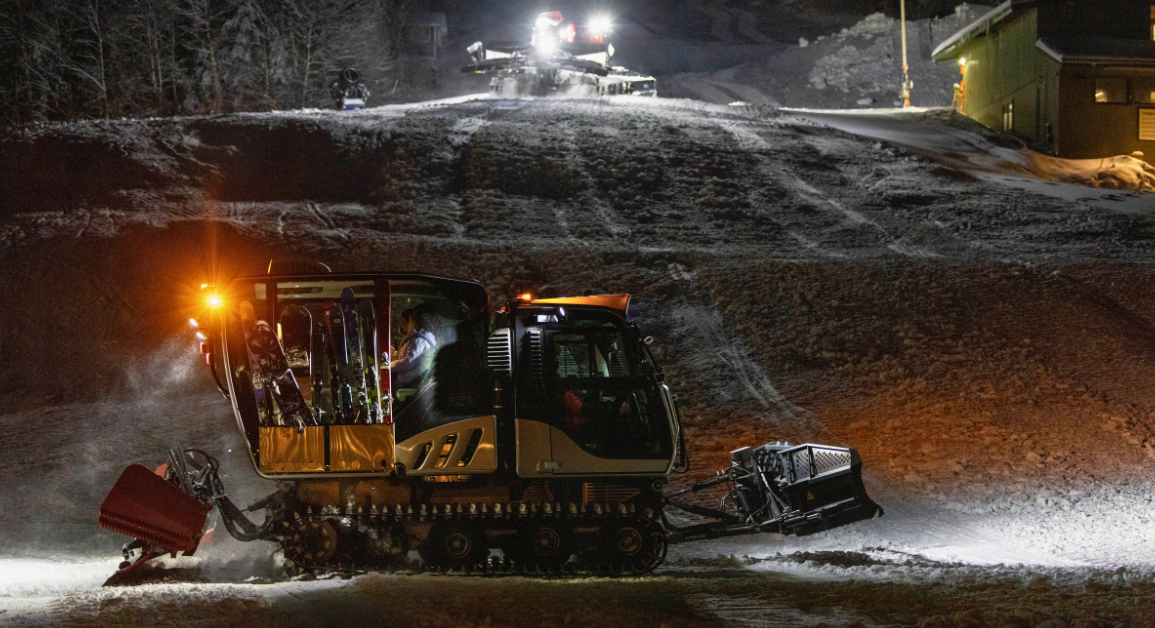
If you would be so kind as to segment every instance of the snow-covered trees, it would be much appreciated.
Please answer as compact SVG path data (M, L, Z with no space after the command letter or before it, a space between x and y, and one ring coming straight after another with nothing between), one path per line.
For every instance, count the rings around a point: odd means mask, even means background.
M0 125L8 126L37 121L92 117L210 113L329 105L328 86L343 67L356 66L374 94L387 94L397 79L394 69L398 45L389 38L397 34L409 0L0 0Z

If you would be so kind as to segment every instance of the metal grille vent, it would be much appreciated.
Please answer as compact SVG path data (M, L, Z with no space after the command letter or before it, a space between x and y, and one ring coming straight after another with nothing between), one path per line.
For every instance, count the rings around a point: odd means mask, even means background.
M791 454L791 459L795 481L804 478L810 477L810 465L811 461L809 449L802 449Z
M512 352L511 333L509 328L504 328L494 331L488 338L486 355L488 368L496 375L509 376L512 370Z
M543 350L543 333L541 329L532 328L527 330L526 339L529 350L529 364L532 377L540 380L543 376L543 365L544 361Z
M634 487L624 486L616 486L603 483L588 483L583 483L583 502L589 503L625 502L639 494L640 490Z
M842 451L821 449L815 448L812 452L815 473L820 474L843 467L848 467L851 463L851 457L849 451Z

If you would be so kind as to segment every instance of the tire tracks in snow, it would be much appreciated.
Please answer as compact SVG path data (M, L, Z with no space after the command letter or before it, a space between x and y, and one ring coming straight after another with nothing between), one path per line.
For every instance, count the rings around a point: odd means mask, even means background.
M577 132L568 124L560 127L560 133L565 139L565 147L577 162L588 181L590 191L579 196L583 204L587 204L593 208L594 212L611 237L611 239L618 239L629 235L630 229L620 224L613 208L597 191L597 183L593 175L589 171L577 144ZM562 203L557 203L554 207L560 222L567 224ZM571 235L571 239L578 240Z
M742 150L752 155L772 150L771 144L755 131L749 127L748 123L735 120L720 120L719 125L733 136ZM822 256L834 259L849 259L849 254L831 250L799 232L776 220L775 222L782 225L787 235L794 239L805 249ZM789 179L785 179L780 172L763 160L758 169L768 180L779 183L780 187L791 189L793 182L801 182L795 174Z
M472 141L473 136L489 124L488 115L492 112L492 108L483 115L465 117L455 121L446 139L450 147L450 159L451 163L459 162L462 154ZM459 201L452 204L453 209L449 210L452 215L454 234L458 237L464 237L466 231L465 222L465 216L466 210Z
M329 217L322 213L316 203L306 202L305 206L311 215L319 221L322 225L328 229L334 230L337 229L336 223Z
M856 210L849 208L809 183L784 164L772 167L764 163L759 169L768 178L809 205L841 218L844 225L869 228L878 233L888 249L901 255L917 258L938 257L936 253L903 243L901 238L893 236L885 227ZM720 126L732 134L743 150L753 155L773 149L771 145L755 131L739 121L719 121ZM848 254L826 251L803 234L788 230L789 235L799 242L806 249L838 258L845 258Z
M722 314L711 304L692 304L684 295L687 291L680 289L676 304L669 312L671 326L689 347L681 361L700 377L719 370L729 374L726 383L719 381L711 387L714 395L736 397L744 394L769 412L763 420L779 428L790 421L792 427L815 438L829 438L829 430L809 411L793 403L778 391L739 334L729 329ZM678 285L692 284L697 281L697 273L677 262L668 268L670 278Z
M462 168L462 160L466 152L471 145L475 136L494 122L522 110L526 105L524 101L510 100L487 100L479 103L478 113L455 120L446 137L446 155L449 162L454 164L453 173L460 173ZM466 232L466 210L459 199L449 211L452 215L454 235L464 239Z

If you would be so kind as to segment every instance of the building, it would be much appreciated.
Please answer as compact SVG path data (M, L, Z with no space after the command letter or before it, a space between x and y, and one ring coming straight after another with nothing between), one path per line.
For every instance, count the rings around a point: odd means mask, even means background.
M1043 149L1065 158L1096 158L1143 151L1148 162L1155 163L1155 4L1148 0L1008 0L943 42L931 55L935 62L958 62L964 71L962 109L966 115L991 128L1011 133Z

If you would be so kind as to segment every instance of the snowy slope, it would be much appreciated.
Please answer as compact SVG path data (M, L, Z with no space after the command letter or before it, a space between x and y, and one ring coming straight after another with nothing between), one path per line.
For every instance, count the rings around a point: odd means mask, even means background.
M1153 245L1150 195L1104 192L1003 171L1003 146L932 116L850 120L843 132L831 115L673 100L564 101L465 99L348 113L302 112L43 126L0 139L0 280L12 298L0 317L1 448L0 572L0 619L20 625L178 624L369 625L388 615L399 625L768 625L966 623L975 597L991 625L1051 621L1138 624L1155 568L1150 476L1155 448ZM673 548L663 576L642 581L479 579L378 575L342 581L264 583L274 572L264 548L219 541L195 561L171 564L165 581L129 589L94 589L124 539L94 527L95 509L121 468L131 462L156 463L170 445L198 446L222 455L226 483L242 502L269 491L238 452L234 423L197 359L185 322L196 304L187 289L213 273L260 266L272 255L314 257L341 269L412 270L480 278L497 300L519 292L570 294L586 289L634 293L634 313L684 404L694 470L679 486L726 466L729 449L780 439L851 443L864 457L870 493L887 509L887 517L803 540L765 536ZM916 140L924 135L948 135L953 149L942 155Z

